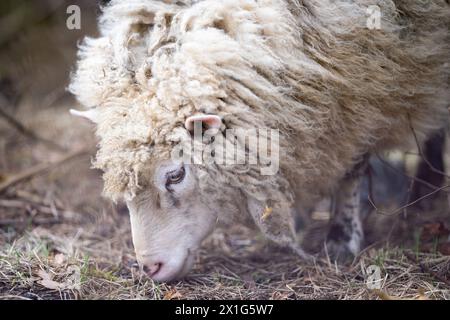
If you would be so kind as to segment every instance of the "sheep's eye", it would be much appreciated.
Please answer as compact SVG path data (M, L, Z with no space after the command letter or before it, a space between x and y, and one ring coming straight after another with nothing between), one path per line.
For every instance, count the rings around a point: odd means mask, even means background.
M167 174L167 178L166 185L167 186L179 183L184 179L185 175L185 169L186 168L182 167L180 169L173 171L172 171Z

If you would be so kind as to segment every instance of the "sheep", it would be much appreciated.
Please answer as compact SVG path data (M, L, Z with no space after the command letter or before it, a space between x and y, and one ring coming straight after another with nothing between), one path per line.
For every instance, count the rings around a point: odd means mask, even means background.
M363 232L359 215L359 181L370 154L393 149L409 149L417 140L421 143L448 124L450 47L449 42L450 8L446 1L374 0L349 1L339 0L208 0L190 1L114 0L104 7L99 20L100 37L87 37L79 48L78 61L69 88L86 110L72 112L95 123L100 146L92 166L103 171L104 195L115 201L124 200L129 208L133 241L137 260L147 274L157 282L182 278L192 268L195 252L219 222L225 225L240 223L256 225L270 240L292 249L306 261L311 256L303 250L294 228L294 217L299 208L310 208L322 197L333 194L337 202L326 245L335 256L357 254L361 248ZM269 147L269 153L280 155L276 174L261 174L267 162L232 164L215 161L184 162L174 158L173 151L181 146L198 145L206 150L212 139L194 139L198 134L214 136L229 144L241 146L248 140L226 135L227 130L259 130L264 127L279 133L278 143ZM379 28L368 23L370 12L378 12L381 19ZM255 137L271 139L268 134L260 133ZM246 147L241 149L249 159L251 155Z

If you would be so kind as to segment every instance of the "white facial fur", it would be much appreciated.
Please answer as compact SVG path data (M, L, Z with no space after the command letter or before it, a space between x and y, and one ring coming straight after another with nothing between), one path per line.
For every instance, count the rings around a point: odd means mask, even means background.
M217 218L216 214L200 201L200 197L195 195L198 191L198 185L194 167L178 164L171 162L166 162L156 167L153 173L149 185L133 199L127 202L130 213L133 240L137 259L141 267L156 281L168 281L183 277L192 267L194 260L194 254L202 241L213 229ZM173 184L168 183L169 175L180 172L182 166L184 170L184 178Z

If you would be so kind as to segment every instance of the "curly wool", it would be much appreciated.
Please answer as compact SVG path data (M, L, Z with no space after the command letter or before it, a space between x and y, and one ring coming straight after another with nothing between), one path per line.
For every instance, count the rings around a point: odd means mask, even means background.
M101 35L97 38L86 38L80 49L77 70L73 75L70 89L84 106L97 110L97 133L100 139L99 149L94 166L104 170L105 194L114 199L124 196L131 199L140 189L140 175L149 162L168 157L175 144L189 142L191 137L183 127L185 118L196 113L217 114L223 119L224 128L278 128L280 132L280 173L274 176L261 176L257 165L247 166L240 171L235 166L203 165L198 168L208 177L201 189L221 193L217 185L233 187L256 199L284 206L289 205L296 199L305 204L312 203L318 196L331 191L364 153L412 146L412 127L421 141L432 132L446 125L448 120L450 60L450 8L445 0L415 1L405 0L292 0L236 0L162 1L140 0L123 1L113 0L104 10L99 22ZM382 12L381 30L371 30L367 26L367 8L371 5L378 5Z

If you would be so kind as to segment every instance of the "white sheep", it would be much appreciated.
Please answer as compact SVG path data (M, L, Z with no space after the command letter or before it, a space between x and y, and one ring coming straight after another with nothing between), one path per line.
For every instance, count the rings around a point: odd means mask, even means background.
M393 148L408 148L414 143L412 127L420 142L448 123L450 56L449 42L450 8L446 1L374 0L347 1L341 0L214 0L192 1L112 0L99 19L100 37L86 39L80 48L77 68L69 88L88 110L77 114L92 120L97 126L99 147L94 166L104 171L105 195L113 199L125 199L130 211L133 240L138 261L152 279L164 281L182 277L191 269L194 253L218 221L227 224L252 221L271 239L280 244L289 246L303 257L307 256L298 244L293 225L293 213L296 208L312 206L321 196L336 192L337 206L328 242L329 250L338 253L348 252L355 254L359 251L363 237L358 204L358 172L362 171L368 154ZM279 170L273 175L261 174L262 162L238 164L199 161L191 163L174 160L173 149L192 144L194 123L215 130L215 134L227 143L242 146L247 140L225 135L227 129L276 129L279 134L279 143L270 147L271 154L279 153ZM212 140L194 141L206 150ZM380 17L379 26L370 19Z

